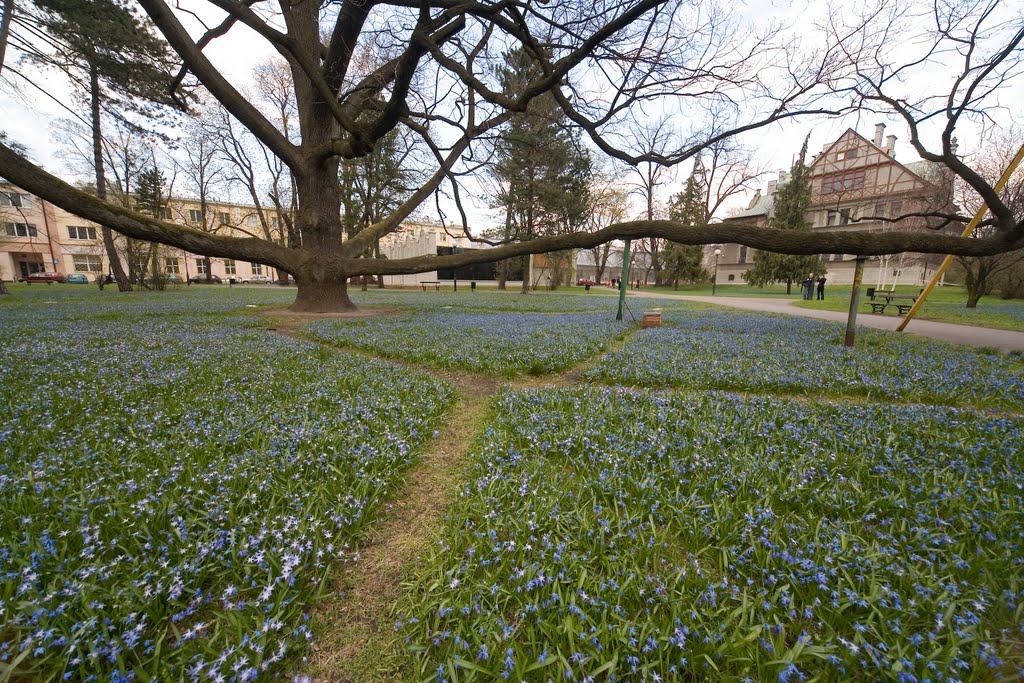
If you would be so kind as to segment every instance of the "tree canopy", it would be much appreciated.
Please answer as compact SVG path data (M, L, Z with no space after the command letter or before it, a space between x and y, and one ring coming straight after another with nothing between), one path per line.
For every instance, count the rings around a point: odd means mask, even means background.
M769 227L777 230L809 233L812 223L806 218L811 198L809 167L805 162L809 135L800 151L799 157L792 166L786 181L781 184L773 196L773 208L768 223ZM785 282L789 292L793 282L807 277L809 273L820 274L824 273L824 266L816 256L766 252L757 254L753 267L743 274L748 283L758 287L777 282Z
M764 27L718 3L645 0L519 4L433 0L418 3L354 0L297 3L214 0L196 4L220 14L220 21L195 38L167 0L138 0L138 5L180 62L172 98L181 101L185 85L197 82L295 177L297 244L279 244L260 238L206 233L109 204L50 175L1 143L0 165L6 178L67 210L132 237L160 242L201 254L265 263L294 275L298 288L295 310L326 311L351 308L346 282L350 276L422 272L557 250L592 247L617 238L657 237L685 244L737 242L763 251L868 255L907 251L980 255L1006 252L1024 244L1024 217L1003 202L985 179L957 156L951 142L955 129L997 105L1003 93L1018 86L1024 22L998 1L911 3L884 0L864 16L835 14L816 34L800 25L802 41L778 27ZM617 223L598 231L549 235L451 255L385 260L365 257L377 239L394 231L431 195L445 190L460 204L461 178L478 167L483 143L541 96L550 98L594 150L628 164L678 164L720 141L804 115L838 115L854 111L891 111L906 121L912 145L922 158L944 165L991 206L992 237L971 240L938 233L815 233L728 224L683 225L677 221L648 219ZM398 205L350 239L344 239L340 163L369 155L397 128L413 135L435 164L419 187ZM208 44L243 25L288 61L299 133L290 138L203 52ZM637 129L659 109L689 123L669 150L645 151L631 147ZM511 93L501 87L499 64L515 48L531 63L528 81ZM922 95L903 91L940 64L944 69ZM389 48L384 61L360 59L360 50L374 44Z

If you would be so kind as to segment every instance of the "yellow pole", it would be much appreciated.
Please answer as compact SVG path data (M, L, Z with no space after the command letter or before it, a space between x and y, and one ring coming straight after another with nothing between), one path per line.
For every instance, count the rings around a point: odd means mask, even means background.
M909 322L915 315L944 273L952 262L954 257L950 255L946 257L927 286L922 292L895 331L903 331ZM1003 189L1018 166L1024 158L1024 146L1022 146L993 189L997 193ZM988 209L987 204L983 203L963 233L961 237L969 237L974 231Z

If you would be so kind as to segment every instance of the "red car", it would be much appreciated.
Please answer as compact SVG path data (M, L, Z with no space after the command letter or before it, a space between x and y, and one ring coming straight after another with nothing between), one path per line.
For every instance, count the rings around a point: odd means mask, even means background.
M584 278L578 279L576 284L579 286L594 286L598 283L592 280Z
M52 282L64 283L67 278L63 275L58 273L44 272L34 272L20 279L20 281L30 284L35 282L39 282L54 283Z

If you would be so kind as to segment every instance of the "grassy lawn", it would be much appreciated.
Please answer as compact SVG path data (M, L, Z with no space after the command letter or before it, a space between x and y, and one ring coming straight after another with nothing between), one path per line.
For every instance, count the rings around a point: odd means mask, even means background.
M383 316L312 321L298 340L267 328L279 326L254 312L291 302L295 289L204 287L124 294L84 286L15 286L0 306L0 679L149 681L302 678L393 681L924 680L1017 681L1024 673L1021 639L1024 587L1024 361L865 329L853 351L841 346L841 328L822 321L755 315L665 299L662 329L613 321L614 297L593 293L354 291L356 302ZM346 632L325 621L327 615L361 615ZM363 633L366 641L338 643L329 635ZM375 535L389 523L400 540ZM437 501L437 490L460 492Z
M947 286L934 289L916 316L920 319L1017 331L1024 331L1024 301L1004 300L996 296L982 297L976 309L966 309L966 295L962 287ZM726 297L761 297L787 299L793 300L798 307L816 310L848 311L851 289L849 285L834 285L828 284L825 301L802 301L799 287L795 286L791 294L786 295L784 286L757 288L747 286L725 285L716 288L715 296ZM677 291L670 287L644 287L643 291L660 293L699 296L712 296L711 285L681 285ZM918 286L902 285L896 288L898 293L917 294L922 289ZM872 311L867 304L866 291L862 289L860 312L867 313Z
M437 379L373 360L346 358L309 343L267 333L261 320L231 312L240 305L222 293L191 294L174 299L150 294L104 302L96 292L49 303L8 303L0 309L0 406L0 668L0 680L16 671L15 680L167 680L252 680L304 652L312 635L306 618L329 572L351 556L350 546L365 533L381 501L392 496L437 426L453 391Z
M417 678L442 680L806 680L996 680L1019 667L1021 489L1023 438L1020 421L933 408L816 404L715 393L650 394L618 389L566 389L506 393L498 400L498 417L471 456L471 478L420 576L411 585L397 625L416 658Z

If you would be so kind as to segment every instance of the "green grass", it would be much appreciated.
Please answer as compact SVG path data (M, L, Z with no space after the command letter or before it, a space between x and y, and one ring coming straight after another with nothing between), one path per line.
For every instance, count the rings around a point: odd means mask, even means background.
M473 475L423 571L410 585L398 622L423 680L612 680L626 681L683 680L989 680L1013 677L1024 667L1018 623L1024 600L1020 590L1024 432L1021 420L918 407L856 406L708 393L649 394L624 390L565 389L505 393L498 403L499 416L473 454Z
M247 680L279 673L309 646L308 612L332 570L350 558L350 545L364 534L380 503L392 495L434 431L454 392L443 382L375 360L348 358L312 344L268 333L259 319L239 314L237 294L211 293L174 298L145 294L114 298L70 293L55 304L44 300L0 307L0 407L0 679L29 680L214 680Z
M589 358L590 373L570 380L618 384L505 392L481 410L491 417L471 442L465 480L448 482L462 492L422 557L404 563L405 589L397 605L377 605L367 623L400 623L371 645L399 655L393 666L413 680L682 680L1019 680L1024 673L1021 643L1024 446L1020 359L881 334L863 334L855 350L838 349L839 329L824 323L717 311L669 300L630 301L632 308L664 307L664 327L642 331L609 321L614 297L599 294L393 291L352 292L359 305L400 311L382 318L323 322L315 332L332 343L359 347L359 356L270 333L252 310L290 303L295 289L211 287L123 294L86 287L32 285L0 300L0 677L21 680L210 680L299 675L313 629L307 619L370 528L382 503L402 494L406 473L438 429L453 398L452 386L418 371L363 357L368 352L419 365L511 375L548 373ZM972 409L922 406L920 401L971 403ZM857 359L873 358L880 371L872 376Z

